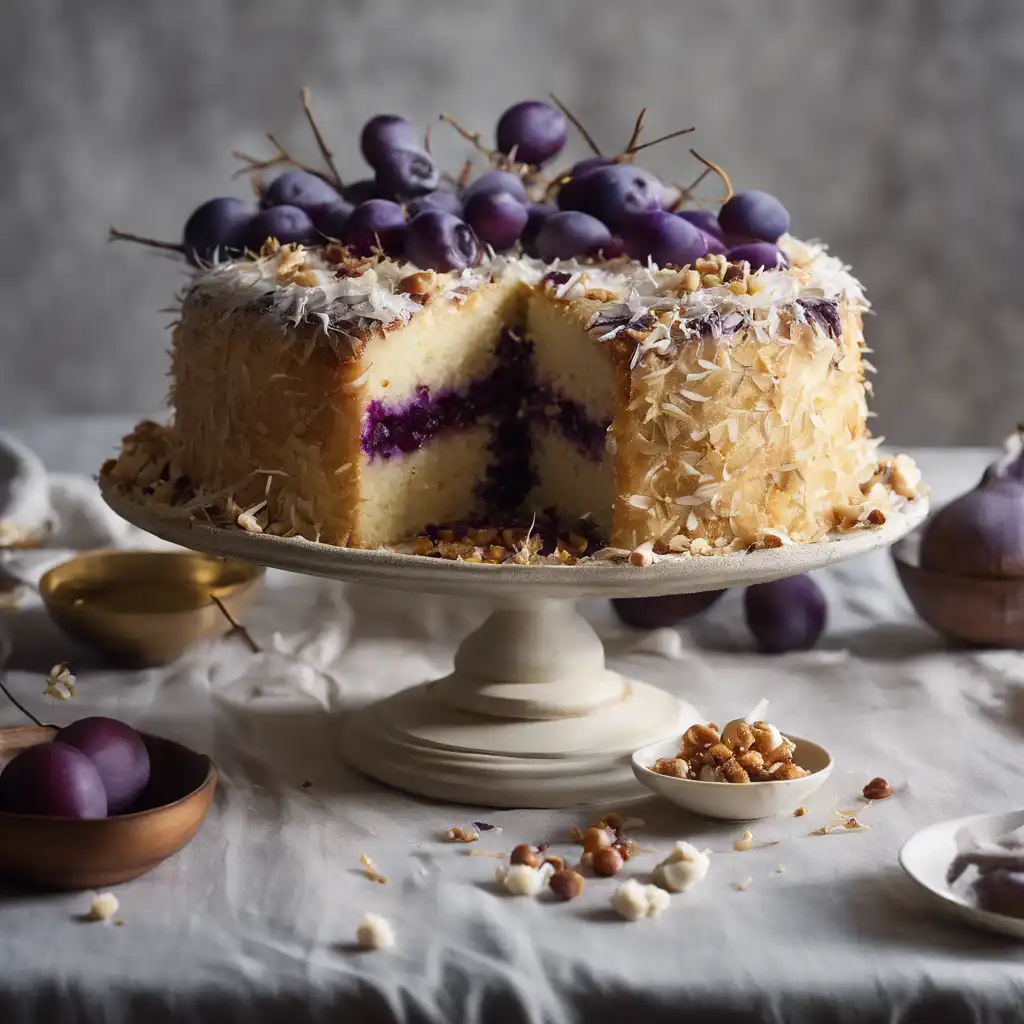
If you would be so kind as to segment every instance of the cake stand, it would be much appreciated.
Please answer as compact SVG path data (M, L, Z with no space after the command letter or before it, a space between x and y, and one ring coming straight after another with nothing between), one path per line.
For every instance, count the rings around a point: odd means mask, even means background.
M702 717L692 705L652 686L608 670L599 636L572 604L578 598L643 597L743 586L817 569L892 544L921 522L928 508L922 499L880 526L820 543L717 556L663 558L646 567L598 561L572 566L472 564L378 550L347 549L294 538L282 539L165 516L133 504L107 488L103 496L114 511L141 529L188 548L281 569L395 589L482 599L495 606L488 620L459 645L451 674L407 689L346 715L340 747L344 759L371 777L398 788L440 800L499 807L551 807L624 800L643 793L631 772L630 754L639 747L681 732Z

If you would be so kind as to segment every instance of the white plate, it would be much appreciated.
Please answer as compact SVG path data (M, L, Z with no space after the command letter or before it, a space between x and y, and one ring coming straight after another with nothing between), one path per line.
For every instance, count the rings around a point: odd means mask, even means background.
M996 815L982 815L941 822L925 828L913 835L901 848L899 858L902 868L929 898L948 912L979 927L1024 939L1024 919L994 913L980 909L949 886L946 880L947 871L957 852L956 835L962 828L968 828L981 840L995 840L1024 826L1024 810Z
M638 750L632 756L633 773L639 782L657 794L687 810L708 817L727 820L754 820L769 817L782 812L791 813L825 782L831 773L833 762L828 752L819 745L796 736L789 736L796 747L794 762L812 773L800 779L742 784L697 781L666 776L650 770L649 766L661 757L675 757L681 740L677 737L652 744Z

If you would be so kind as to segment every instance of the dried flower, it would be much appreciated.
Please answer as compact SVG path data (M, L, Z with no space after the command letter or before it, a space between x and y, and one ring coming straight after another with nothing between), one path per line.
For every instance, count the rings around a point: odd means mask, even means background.
M53 666L45 681L44 695L68 702L76 696L76 676L71 672L68 663L58 663Z

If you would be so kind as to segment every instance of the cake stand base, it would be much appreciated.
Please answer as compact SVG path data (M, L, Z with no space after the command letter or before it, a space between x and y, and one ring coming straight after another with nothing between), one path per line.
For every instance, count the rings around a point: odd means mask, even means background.
M635 749L668 736L678 736L700 717L696 709L657 688L606 670L600 638L568 601L540 601L523 606L501 607L460 646L451 675L404 691L350 714L344 728L340 752L350 764L379 781L433 799L497 807L552 807L624 800L646 794L633 777L629 757Z

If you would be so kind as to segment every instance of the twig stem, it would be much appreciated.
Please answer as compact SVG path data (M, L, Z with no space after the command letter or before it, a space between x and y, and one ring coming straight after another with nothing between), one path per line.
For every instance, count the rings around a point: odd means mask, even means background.
M636 146L643 129L647 108L643 107L638 115L633 130L624 152L628 154L636 151Z
M232 627L231 633L239 634L253 653L260 653L261 649L244 625L238 622L232 615L220 598L213 594L210 594L211 599Z
M308 87L303 87L300 94L304 112L312 130L325 163L334 179L333 183L339 190L342 186L342 180L335 163L333 153L327 145L311 108L310 91Z
M550 98L580 133L591 149L596 156L603 156L602 152L594 139L580 121L555 94L551 93Z
M456 130L463 138L471 143L478 151L487 156L489 160L493 159L495 153L484 145L480 132L472 132L464 127L451 115L447 113L442 113L439 117L440 120L448 124Z
M16 699L7 687L7 665L12 649L10 640L6 633L0 632L0 689L14 707L18 710L37 726L45 727L43 723Z
M720 201L724 203L733 196L733 188L728 174L718 165L712 161L704 157L695 150L691 148L690 153L698 160L718 176L722 182L725 188L725 194Z
M110 227L108 237L112 240L123 240L145 245L151 247L181 253L185 251L183 245L176 243L172 243L137 235L122 231L114 227Z
M695 131L695 126L678 130L638 145L634 143L626 149L626 154L631 155L676 137Z

